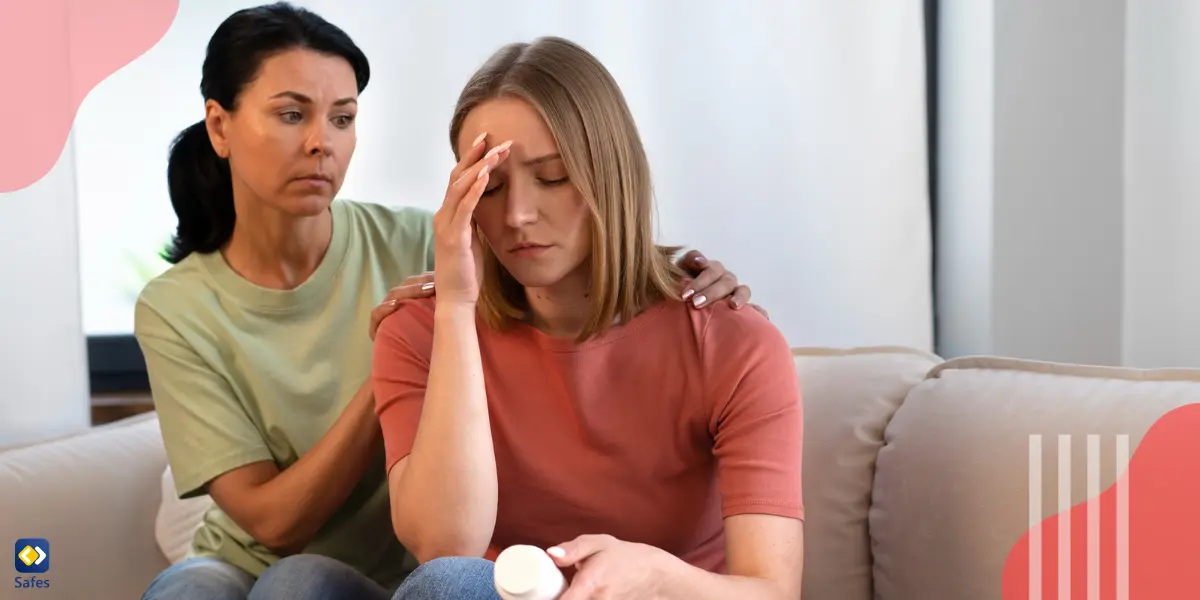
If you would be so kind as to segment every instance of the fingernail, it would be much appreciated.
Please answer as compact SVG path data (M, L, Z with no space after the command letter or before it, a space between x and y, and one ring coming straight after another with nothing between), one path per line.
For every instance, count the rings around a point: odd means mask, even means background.
M508 149L511 145L512 141L510 140L492 148L485 156L485 158L489 158L502 152Z
M475 140L472 145L472 147L478 146L480 144L486 139L487 133L485 132L479 135Z
M427 291L433 288L435 283L431 282L427 282L427 283L422 284L421 288L423 291Z
M736 300L731 300L731 304L734 309L737 310L741 309L743 305L740 301L735 299Z
M565 551L559 547L552 547L547 550L548 554L554 557L559 558L563 558L567 555Z
M477 180L485 177L489 171L490 165L485 165L480 171L477 177Z
M694 259L697 264L701 264L705 263L707 259L703 256L698 256Z
M692 296L695 292L695 290L689 289L688 289L683 292L682 297L685 300Z
M693 304L697 307L701 306L706 300L705 296L700 295L693 298Z
M397 304L397 300L394 299L386 301L388 302L385 303L390 306L394 306Z

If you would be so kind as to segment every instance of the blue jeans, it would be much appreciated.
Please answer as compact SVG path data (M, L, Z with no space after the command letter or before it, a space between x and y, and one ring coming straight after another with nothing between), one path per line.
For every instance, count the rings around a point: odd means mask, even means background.
M331 558L312 554L301 554L282 558L266 570L257 580L249 573L226 562L211 558L193 558L169 567L156 577L143 596L143 600L308 600L347 598L358 600L388 600L390 594L376 583L350 566Z
M493 563L482 558L469 558L450 557L435 559L421 565L409 575L396 592L391 600L498 600L499 596L495 590L494 584Z

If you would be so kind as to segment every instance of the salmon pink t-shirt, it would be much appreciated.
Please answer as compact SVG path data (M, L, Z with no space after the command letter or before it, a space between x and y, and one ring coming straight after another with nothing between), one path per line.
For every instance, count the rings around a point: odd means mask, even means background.
M546 548L585 534L608 534L625 541L649 544L672 553L694 566L714 572L725 571L723 518L752 512L802 519L802 408L800 387L789 346L777 328L755 309L734 310L722 301L701 310L679 301L666 301L582 344L549 336L523 323L497 332L478 322L478 333L498 476L497 522L486 558L493 559L506 547L523 543ZM383 322L377 334L373 366L376 401L389 468L411 452L424 400L433 340L435 299L407 302Z

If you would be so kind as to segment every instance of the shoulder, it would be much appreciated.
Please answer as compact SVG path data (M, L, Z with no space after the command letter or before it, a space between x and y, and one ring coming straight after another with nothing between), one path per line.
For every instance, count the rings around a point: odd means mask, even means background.
M349 224L356 251L369 255L374 266L395 280L392 285L409 276L433 269L433 213L424 209L413 207L397 207L347 200L338 200L336 205Z
M770 320L753 308L734 309L723 301L701 310L692 310L706 388L718 404L739 395L744 395L751 389L773 389L772 395L786 392L792 396L798 383L794 360L790 346L782 332Z
M192 254L149 281L140 292L135 301L134 316L134 335L140 339L148 336L159 337L174 337L177 333L176 328L183 317L194 312L194 304L213 293L213 284L201 262L201 256Z
M432 297L402 301L392 314L383 319L377 330L375 344L377 354L390 352L400 349L428 357L432 350L432 346L436 300Z
M363 229L368 233L374 233L390 240L426 241L426 237L432 236L432 212L421 208L406 206L393 206L350 200L337 200L354 225Z
M701 347L711 351L737 355L758 355L764 353L783 353L790 356L791 349L784 335L768 318L758 311L749 307L734 309L725 302L717 302L703 309L697 310L689 308L693 313L693 325Z

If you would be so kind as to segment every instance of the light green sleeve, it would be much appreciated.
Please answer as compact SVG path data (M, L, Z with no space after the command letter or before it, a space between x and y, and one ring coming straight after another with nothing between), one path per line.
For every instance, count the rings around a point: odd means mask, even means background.
M394 247L402 247L407 246L417 252L418 246L410 239L406 239L410 236L418 236L424 240L424 271L433 272L434 266L435 242L433 220L435 213L426 209L413 207L404 207L397 209L396 214L404 225L396 228L397 232L402 232Z
M434 269L434 264L435 248L433 235L428 236L428 241L426 257L427 257L426 271L431 273ZM432 225L430 225L430 230L432 230Z
M273 459L265 441L226 379L209 366L163 317L140 300L135 307L135 334L144 356L154 403L167 456L180 498L188 498L205 494L205 486L218 475L253 462Z

